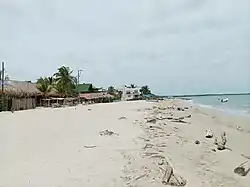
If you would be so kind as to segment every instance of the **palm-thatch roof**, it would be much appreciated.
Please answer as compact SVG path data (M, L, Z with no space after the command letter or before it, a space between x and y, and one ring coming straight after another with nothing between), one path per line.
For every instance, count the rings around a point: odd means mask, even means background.
M3 93L7 95L13 96L22 97L32 96L41 95L41 93L37 88L35 83L33 83L25 81L7 80L5 80L4 83L4 89ZM0 93L1 95L2 91L0 88Z
M105 92L99 92L97 93L85 93L79 94L79 98L82 98L87 100L98 99L105 98L109 98L111 99L115 97Z
M53 89L46 95L49 97L61 97L61 95L55 88L51 88Z

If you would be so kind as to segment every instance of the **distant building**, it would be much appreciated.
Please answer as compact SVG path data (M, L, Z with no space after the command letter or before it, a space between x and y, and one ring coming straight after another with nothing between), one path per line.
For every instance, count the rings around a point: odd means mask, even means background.
M122 89L122 96L121 100L126 101L131 100L135 100L140 98L140 90L141 88L137 86L133 87L124 85Z

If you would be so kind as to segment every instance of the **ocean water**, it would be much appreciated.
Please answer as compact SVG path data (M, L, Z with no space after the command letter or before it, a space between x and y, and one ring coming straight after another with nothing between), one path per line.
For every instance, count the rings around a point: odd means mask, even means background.
M250 95L224 95L222 96L203 96L191 97L192 101L194 104L198 104L204 107L213 107L217 109L223 110L226 112L241 114L245 114L250 115ZM229 99L228 102L224 103L220 102L220 100L218 100L222 98L227 98Z

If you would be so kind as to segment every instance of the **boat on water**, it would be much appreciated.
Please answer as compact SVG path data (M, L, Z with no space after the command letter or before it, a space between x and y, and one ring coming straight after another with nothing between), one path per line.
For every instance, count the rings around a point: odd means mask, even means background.
M228 102L229 99L227 98L221 98L220 101L221 102L223 103Z

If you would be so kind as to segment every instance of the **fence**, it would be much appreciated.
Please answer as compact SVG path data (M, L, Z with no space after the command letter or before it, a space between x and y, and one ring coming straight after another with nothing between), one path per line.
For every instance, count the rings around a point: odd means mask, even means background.
M13 111L20 110L31 109L36 108L36 99L34 98L28 97L30 98L16 98L7 96L3 95L5 96L1 96L0 101L0 111Z

